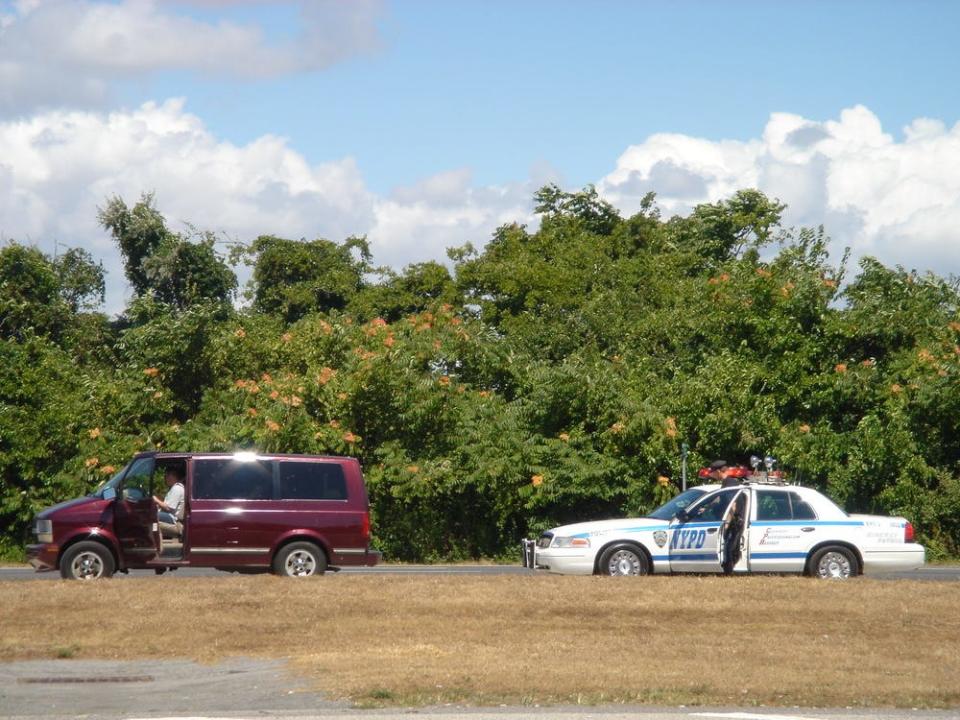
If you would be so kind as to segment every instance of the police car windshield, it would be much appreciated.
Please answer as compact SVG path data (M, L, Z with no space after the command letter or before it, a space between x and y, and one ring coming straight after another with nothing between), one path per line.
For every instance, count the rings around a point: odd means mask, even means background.
M652 512L647 517L669 521L673 519L680 510L687 507L705 494L707 492L700 488L692 488L678 495Z

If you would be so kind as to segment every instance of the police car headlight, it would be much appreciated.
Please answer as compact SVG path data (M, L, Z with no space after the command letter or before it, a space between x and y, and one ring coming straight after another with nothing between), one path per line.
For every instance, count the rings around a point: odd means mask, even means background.
M590 542L588 538L580 537L555 537L552 543L552 547L559 548L586 548L590 547Z

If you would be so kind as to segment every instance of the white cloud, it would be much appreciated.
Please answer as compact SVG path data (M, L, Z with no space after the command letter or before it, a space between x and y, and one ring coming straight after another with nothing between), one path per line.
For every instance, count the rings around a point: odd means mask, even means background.
M373 201L352 158L311 166L282 139L266 135L243 147L217 140L196 117L184 112L181 101L173 100L160 105L149 103L135 111L103 114L76 111L41 114L28 120L0 123L0 234L3 238L36 243L46 252L53 253L55 243L89 248L109 270L110 311L121 310L124 281L119 255L108 235L96 223L97 207L116 194L133 204L143 191L155 191L159 208L174 230L185 230L184 221L245 242L265 232L298 238L322 236L339 239L373 225Z
M531 181L499 187L475 188L470 171L462 169L433 176L413 186L395 190L391 197L378 200L375 205L375 221L369 232L374 259L378 263L401 267L409 263L444 259L447 248L460 246L468 242L479 248L486 244L495 228L510 222L532 222L531 199L536 188Z
M107 233L97 226L97 207L116 194L132 205L144 191L156 191L157 206L173 230L186 231L186 223L222 234L228 239L247 242L264 233L297 239L323 237L339 241L353 234L368 234L375 262L397 267L430 259L444 260L446 248L470 241L481 247L499 224L529 218L533 185L520 183L501 188L475 188L467 171L443 173L383 198L371 194L351 157L312 166L282 138L267 135L241 147L214 137L199 118L186 112L180 99L160 104L148 103L133 112L96 113L79 111L41 113L28 120L0 123L0 238L33 243L52 254L56 245L85 247L102 259L108 271L108 312L121 311L126 287L119 253Z
M222 21L214 23L198 20L183 12L183 5L193 4L222 7L250 2L204 2L182 3L178 14L176 5L148 0L124 0L118 3L88 0L33 0L15 5L15 11L0 18L0 114L24 114L40 107L93 107L107 101L113 82L168 70L194 71L214 76L247 79L269 78L290 73L322 69L353 54L370 51L378 45L377 22L381 14L382 0L304 0L282 3L298 8L299 31L281 41L272 42L258 25Z
M155 191L159 208L173 230L185 231L187 222L246 243L264 232L290 238L342 239L355 234L367 234L376 263L398 267L430 259L444 261L446 249L469 241L481 248L496 227L507 222L536 223L531 211L533 191L545 182L559 180L549 166L532 169L530 178L500 186L478 186L467 168L440 173L381 196L371 192L355 162L349 157L312 165L284 139L268 134L242 146L220 140L177 99L160 104L148 103L135 110L100 113L82 111L37 113L29 119L0 122L0 238L34 243L51 254L56 244L88 248L109 269L108 311L122 310L126 288L118 250L96 221L97 208L114 194L133 204L143 191ZM960 274L960 125L949 129L936 120L918 119L907 128L901 141L884 132L870 111L858 107L843 111L838 120L819 122L788 114L772 114L762 137L745 142L705 140L678 135L656 135L625 151L597 189L625 213L633 212L648 189L657 191L659 205L668 213L685 213L697 203L722 199L742 187L757 187L789 204L787 224L826 226L838 260L843 247L852 245L855 255L874 254L886 263Z
M697 203L718 201L740 188L755 187L789 205L784 217L786 225L824 226L833 240L833 256L838 259L844 247L852 247L854 258L873 254L884 262L922 270L960 274L960 236L956 231L960 217L960 123L948 130L941 121L919 118L905 128L902 141L883 131L879 119L864 106L843 109L838 120L819 122L788 113L772 113L761 138L747 141L713 141L672 134L653 135L641 144L629 147L619 158L615 169L600 181L598 189L604 197L626 211L635 210L646 191L657 191L658 203L668 213L686 213Z

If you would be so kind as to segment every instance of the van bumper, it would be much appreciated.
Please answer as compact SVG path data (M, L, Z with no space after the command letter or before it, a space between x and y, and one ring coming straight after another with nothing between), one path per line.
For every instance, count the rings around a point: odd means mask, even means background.
M28 545L26 548L26 556L29 563L38 571L49 571L57 569L59 546L47 543Z
M382 552L367 548L365 549L347 549L333 548L333 556L331 564L338 566L373 566L378 564L382 558Z

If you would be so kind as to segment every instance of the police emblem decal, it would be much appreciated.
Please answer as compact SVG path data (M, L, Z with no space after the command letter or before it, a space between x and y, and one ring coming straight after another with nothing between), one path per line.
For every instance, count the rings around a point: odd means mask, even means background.
M653 538L656 543L658 547L664 547L667 541L667 532L662 530L658 530L653 533Z

